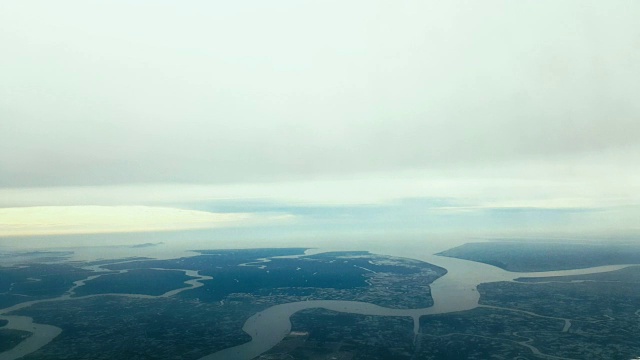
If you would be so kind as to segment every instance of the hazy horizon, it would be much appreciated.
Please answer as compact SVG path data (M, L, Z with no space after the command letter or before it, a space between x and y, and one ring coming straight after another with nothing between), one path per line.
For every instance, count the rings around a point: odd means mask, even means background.
M0 42L4 45L0 65L0 245L38 244L54 248L63 234L147 234L153 240L160 231L168 238L179 238L174 232L195 231L218 240L236 237L256 246L276 239L392 239L453 239L493 237L557 238L632 238L640 234L640 121L640 44L640 3L632 1L438 2L332 1L220 2L34 1L0 1Z

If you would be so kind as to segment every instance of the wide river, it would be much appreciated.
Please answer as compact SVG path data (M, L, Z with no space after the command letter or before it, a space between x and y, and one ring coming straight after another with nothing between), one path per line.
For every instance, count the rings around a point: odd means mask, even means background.
M243 326L243 330L251 336L252 340L244 344L220 351L201 358L200 360L249 360L269 350L287 336L291 330L290 317L295 313L304 309L319 308L353 314L381 316L400 316L414 318L414 334L419 332L419 318L425 315L438 314L468 310L478 307L480 295L477 290L478 284L501 281L510 281L523 277L543 277L577 275L613 271L629 266L625 265L605 266L581 269L543 272L510 272L482 263L434 255L420 257L419 259L446 269L448 273L431 284L431 293L434 303L433 307L414 309L397 309L381 307L373 304L353 301L315 300L275 305L250 317Z
M394 316L411 317L414 322L414 331L417 335L419 328L419 317L426 315L447 313L477 308L480 296L477 290L478 284L502 281L510 281L522 277L544 277L586 274L618 270L629 265L619 265L560 271L519 273L510 272L482 263L434 255L419 255L415 252L408 252L404 249L396 252L384 251L385 255L406 257L424 261L445 268L448 272L431 284L431 295L435 303L432 307L415 309L397 309L387 308L368 303L350 301L318 300L298 302L276 305L253 315L244 323L243 330L253 338L249 342L202 357L200 360L249 360L269 350L289 334L291 328L290 317L295 313L304 309L321 308L346 313L380 316ZM33 319L25 316L13 316L7 315L12 311L25 308L41 301L70 301L81 297L71 298L74 289L90 279L80 280L67 294L58 298L24 303L0 310L0 318L10 321L3 329L14 329L32 332L34 334L10 350L0 353L0 360L11 360L18 359L43 347L59 335L62 330L54 326L33 323ZM174 290L160 296L167 297L203 285L200 281L211 279L194 272L184 272L195 279L188 281L186 287ZM113 295L147 298L155 298L152 296L129 294L108 294Z

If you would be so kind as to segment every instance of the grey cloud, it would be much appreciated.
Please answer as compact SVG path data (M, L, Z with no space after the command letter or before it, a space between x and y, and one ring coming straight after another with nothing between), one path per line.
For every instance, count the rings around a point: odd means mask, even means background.
M409 2L401 5L378 1L284 1L268 5L258 2L141 2L29 1L4 4L0 37L5 53L0 59L0 186L86 185L143 182L253 182L411 169L435 169L523 159L544 159L640 145L640 104L635 97L640 91L640 28L637 24L640 3L632 1L592 2Z

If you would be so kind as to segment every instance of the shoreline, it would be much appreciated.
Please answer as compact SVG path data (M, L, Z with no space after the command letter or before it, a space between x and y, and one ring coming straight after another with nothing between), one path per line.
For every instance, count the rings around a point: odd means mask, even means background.
M388 252L379 252L368 250L372 253L418 260L446 269L446 273L429 285L433 303L432 307L413 309L394 309L363 302L334 300L312 300L275 305L253 315L246 320L242 329L253 338L249 342L201 357L199 360L249 360L269 350L287 336L291 329L290 317L297 312L305 309L320 308L347 313L378 316L395 316L412 317L414 324L414 335L419 334L419 320L421 316L469 310L479 307L480 295L476 287L483 283L503 281L514 281L519 278L532 277L545 277L579 275L613 271L634 265L612 265L589 268L543 272L511 272L483 263L437 255L422 255ZM205 285L200 281L212 280L210 276L200 275L198 271L190 270L153 268L157 270L171 270L184 271L186 275L195 278L184 282L187 286L169 291L161 295L125 294L121 293L88 295L80 297L72 297L75 289L106 272L99 265L90 268L98 274L79 280L64 294L55 298L24 302L0 310L0 319L5 319L10 322L2 328L27 331L33 334L11 349L0 354L0 360L15 360L34 352L55 339L63 330L55 326L34 323L32 317L7 314L42 302L77 300L101 296L117 296L148 299L165 298ZM335 251L332 249L315 249L313 253ZM258 261L261 265L267 261ZM240 264L246 266L255 263Z

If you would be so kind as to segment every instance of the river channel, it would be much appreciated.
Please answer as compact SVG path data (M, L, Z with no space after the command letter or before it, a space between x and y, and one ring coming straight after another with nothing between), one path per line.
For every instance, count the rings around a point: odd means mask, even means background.
M252 359L269 350L285 338L291 331L290 317L297 312L305 309L320 308L346 313L376 316L394 316L411 317L414 322L414 334L419 332L419 317L427 315L440 314L473 309L479 306L480 295L477 290L479 284L502 281L513 281L518 278L527 277L543 277L579 275L612 271L621 269L629 265L615 265L571 270L540 272L509 272L496 267L481 263L465 260L434 255L419 257L419 259L446 269L448 273L431 283L431 293L434 303L433 307L414 309L399 309L387 308L368 303L352 301L316 300L298 302L276 305L255 314L246 321L242 329L253 338L249 342L202 357L198 360L247 360Z
M480 295L477 290L479 284L501 281L511 281L523 277L543 277L577 275L613 271L630 265L618 265L570 270L542 272L510 272L482 263L434 255L412 256L402 253L388 255L412 258L445 268L448 272L431 284L431 293L434 303L433 307L414 309L399 309L387 308L364 302L327 300L314 300L276 305L255 314L244 323L243 330L253 338L249 342L202 357L200 360L249 360L269 350L287 336L291 329L290 317L297 312L305 309L320 308L346 313L379 316L394 316L411 317L414 322L414 334L419 332L419 320L421 316L468 310L478 307ZM57 298L22 303L0 310L0 319L5 319L10 322L3 328L27 331L34 333L15 347L0 354L0 360L15 360L39 349L47 344L60 334L62 330L54 326L33 323L33 319L25 316L9 316L10 312L28 307L39 302L50 301L66 301L90 297L110 295L144 298L168 297L203 285L200 281L212 279L196 272L183 270L185 274L194 278L186 282L187 286L156 296L129 294L104 294L81 297L72 297L74 289L99 275L94 275L84 280L77 281L67 294Z

